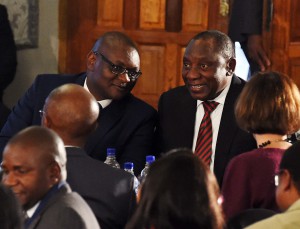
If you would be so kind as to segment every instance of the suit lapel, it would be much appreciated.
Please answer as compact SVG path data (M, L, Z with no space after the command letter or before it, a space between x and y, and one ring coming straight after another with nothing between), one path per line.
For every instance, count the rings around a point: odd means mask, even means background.
M34 229L38 227L39 227L39 223L43 215L48 208L50 206L57 201L57 199L61 197L63 195L71 190L68 184L64 183L62 187L49 199L45 205L41 210L40 212L34 219L30 224L28 228L29 229Z
M77 79L76 78L75 83L80 85L83 86L84 86L84 83L87 75L85 74L87 73L81 73Z
M87 153L88 152L92 152L93 150L96 146L104 137L118 122L124 114L125 110L126 102L124 102L124 99L120 101L112 101L112 102L109 106L102 110L101 111L98 123L98 127L97 128L88 139L88 140L85 147Z
M228 154L232 142L236 132L238 131L238 127L235 120L234 110L235 102L240 93L242 89L242 82L239 78L234 75L225 101L221 119L218 136L216 148L216 155L221 156L221 155L226 156L226 154Z
M185 88L185 93L182 99L181 101L180 99L180 104L179 109L175 112L184 112L184 119L186 120L182 120L181 125L182 125L182 129L180 133L182 138L183 138L184 143L183 145L190 147L188 148L192 148L193 143L194 131L195 122L197 105L197 100L193 99L190 95L189 91ZM179 123L175 125L180 125L180 123Z

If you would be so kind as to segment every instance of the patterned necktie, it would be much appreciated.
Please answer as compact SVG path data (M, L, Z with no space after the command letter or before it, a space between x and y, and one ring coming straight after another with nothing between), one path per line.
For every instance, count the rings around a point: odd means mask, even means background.
M200 126L197 139L195 150L195 154L201 159L208 165L210 165L212 152L212 125L210 116L211 112L213 112L218 105L220 103L218 103L214 101L206 101L202 103L204 108L205 113Z

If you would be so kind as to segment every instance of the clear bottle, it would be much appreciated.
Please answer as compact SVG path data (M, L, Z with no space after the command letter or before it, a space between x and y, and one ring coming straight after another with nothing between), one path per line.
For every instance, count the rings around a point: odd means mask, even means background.
M116 159L116 149L114 148L107 148L107 156L105 161L104 162L104 163L109 165L115 168L120 168L120 166Z
M134 183L133 187L137 196L138 193L139 185L140 184L137 178L134 174L134 163L130 162L125 162L124 165L124 170L128 172L133 175L134 179Z
M132 174L133 176L134 174L134 164L131 162L125 162L124 165L124 170Z
M151 155L147 155L146 158L146 163L144 169L142 170L140 175L139 178L140 183L142 183L146 177L148 173L150 166L155 160L155 156Z

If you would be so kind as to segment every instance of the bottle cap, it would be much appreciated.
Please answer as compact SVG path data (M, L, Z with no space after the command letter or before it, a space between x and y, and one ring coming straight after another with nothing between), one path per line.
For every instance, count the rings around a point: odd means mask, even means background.
M115 156L116 152L116 149L114 148L107 148L107 156Z
M151 155L147 155L146 158L146 163L150 164L155 161L155 156Z
M134 164L131 162L125 162L124 165L124 169L126 169L130 170L134 168Z

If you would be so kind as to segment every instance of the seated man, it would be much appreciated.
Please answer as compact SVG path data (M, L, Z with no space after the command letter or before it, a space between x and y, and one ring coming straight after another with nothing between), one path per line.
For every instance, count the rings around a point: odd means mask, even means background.
M242 90L246 82L234 74L236 63L233 43L227 35L219 31L209 30L198 34L191 39L186 48L183 59L182 77L186 86L180 86L163 93L160 98L158 106L158 111L159 119L157 131L157 144L158 151L163 153L174 148L186 147L192 149L196 155L207 163L216 176L219 186L221 186L226 166L233 157L256 148L256 143L252 135L239 128L235 119L234 112L234 105L238 96Z
M3 152L3 161L1 165L3 172L2 182L14 192L29 217L25 222L25 228L36 229L56 228L73 229L96 229L100 228L92 211L83 199L76 193L71 191L70 187L66 182L66 153L63 142L55 132L42 127L33 126L25 129L14 136L8 143Z
M281 210L286 212L276 215L272 217L254 224L246 228L249 229L263 229L267 228L278 229L296 229L300 228L300 168L300 142L295 142L291 147L287 149L282 158L280 165L280 169L279 174L275 176L275 184L277 185L276 194L276 199L277 203Z
M124 228L133 211L136 203L136 199L133 187L133 176L121 169L115 169L107 165L102 162L89 157L83 149L85 143L90 133L96 129L99 112L99 107L95 98L82 87L74 84L65 84L52 91L47 98L44 107L42 125L47 127L53 130L61 137L65 144L67 153L67 166L68 182L73 190L79 193L88 203L94 212L102 229L109 228Z
M104 161L106 157L106 152L107 148L116 148L116 158L120 165L128 161L133 162L135 167L135 174L138 175L145 165L145 156L153 153L152 147L153 143L154 129L157 114L154 108L134 96L130 92L134 87L141 73L140 68L140 59L137 47L129 37L120 32L108 32L99 38L86 56L87 69L86 72L74 75L55 75L51 74L39 75L33 84L19 101L13 109L0 133L0 162L2 157L2 151L9 138L24 128L33 125L40 125L41 121L39 111L43 106L46 98L53 89L64 84L71 83L77 84L82 86L93 95L103 108L102 113L99 119L99 125L97 129L87 140L85 147L87 154L96 159Z

